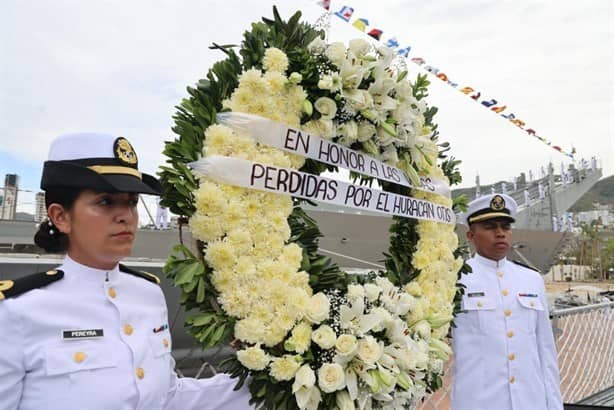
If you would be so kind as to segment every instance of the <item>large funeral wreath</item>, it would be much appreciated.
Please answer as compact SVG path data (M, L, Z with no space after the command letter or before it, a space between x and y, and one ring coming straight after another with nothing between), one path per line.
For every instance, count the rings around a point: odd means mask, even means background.
M257 142L246 128L231 120L244 114L286 125L336 143L402 170L411 186L377 180L383 191L440 205L455 210L460 206L445 195L419 188L421 175L453 185L461 181L457 161L447 155L448 143L438 143L438 130L432 119L437 109L426 104L428 80L421 74L411 83L394 62L395 52L360 39L351 41L348 47L340 43L325 44L323 31L300 21L300 12L284 22L274 7L274 18L254 23L239 46L212 45L225 54L194 87L188 87L189 96L178 105L173 130L178 137L165 145L168 166L161 167L160 175L164 190L163 204L187 223L198 244L196 250L179 243L165 265L165 272L182 291L180 300L186 309L199 311L187 319L187 327L204 349L233 341L238 353L223 364L223 369L238 379L238 384L248 383L253 402L266 409L404 408L440 387L444 364L451 352L446 340L461 294L455 283L465 268L453 224L394 216L390 228L390 247L384 257L386 269L363 276L349 275L318 251L319 226L301 208L302 198L230 185L193 170L194 162L215 157L230 157L316 175L336 167ZM352 172L355 182L370 184L377 178Z

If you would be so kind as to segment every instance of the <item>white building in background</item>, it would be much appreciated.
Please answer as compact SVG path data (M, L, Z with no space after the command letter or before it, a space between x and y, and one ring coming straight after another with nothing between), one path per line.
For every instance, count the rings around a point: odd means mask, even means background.
M600 209L596 210L586 211L574 213L575 220L579 223L585 223L589 224L593 221L598 221L599 219L604 227L609 227L614 225L614 214L610 210L606 209Z
M34 218L35 222L39 223L47 218L47 212L45 204L45 192L38 192L35 196L35 216Z
M0 219L15 220L17 202L18 198L18 176L15 174L6 174L4 183L2 204L0 207Z

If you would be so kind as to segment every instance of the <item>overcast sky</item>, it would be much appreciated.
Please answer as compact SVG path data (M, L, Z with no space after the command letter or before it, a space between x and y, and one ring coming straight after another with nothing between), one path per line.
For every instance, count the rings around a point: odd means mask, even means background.
M172 137L171 127L174 108L186 95L185 87L195 83L222 54L207 48L212 43L238 43L251 22L272 14L272 2L237 0L142 1L96 0L4 0L0 6L0 177L9 172L20 174L23 189L36 190L50 140L60 133L97 130L127 137L137 149L143 171L154 173L164 159L161 153L164 141ZM395 36L402 46L412 45L411 57L421 57L460 84L469 86L507 105L514 114L541 135L566 150L576 147L578 159L599 156L607 176L614 172L614 2L610 0L562 1L519 0L458 1L357 0L331 3L334 11L345 5L355 8L354 17L362 17L384 32L382 40ZM478 172L483 184L508 179L553 160L556 165L568 159L434 77L429 102L441 109L437 117L442 137L453 144L453 156L463 160L464 185L473 185ZM298 7L313 21L322 13L316 1L285 1L281 11L287 18ZM347 40L362 34L336 16L332 18L331 40ZM410 63L414 75L421 70Z

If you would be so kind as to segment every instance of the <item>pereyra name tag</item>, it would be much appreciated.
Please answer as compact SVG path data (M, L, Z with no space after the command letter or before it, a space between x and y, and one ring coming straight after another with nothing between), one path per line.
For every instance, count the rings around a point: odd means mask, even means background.
M485 293L483 292L472 292L467 294L467 296L471 298L472 297L484 297L485 295Z
M74 330L62 330L62 339L65 340L85 339L102 338L104 335L103 329L78 329Z

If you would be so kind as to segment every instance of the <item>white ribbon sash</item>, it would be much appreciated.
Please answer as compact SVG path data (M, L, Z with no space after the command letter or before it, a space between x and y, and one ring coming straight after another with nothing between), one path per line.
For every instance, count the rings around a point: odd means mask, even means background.
M429 176L420 176L421 185L419 187L412 185L402 170L363 153L292 127L256 115L237 112L218 113L217 118L219 123L252 136L258 142L295 154L382 180L420 190L445 196L450 198L450 189L446 181Z
M455 225L455 214L450 208L427 201L396 194L297 171L236 158L221 156L210 156L189 164L195 172L220 183L271 192L362 210L366 210L390 215L434 221Z

